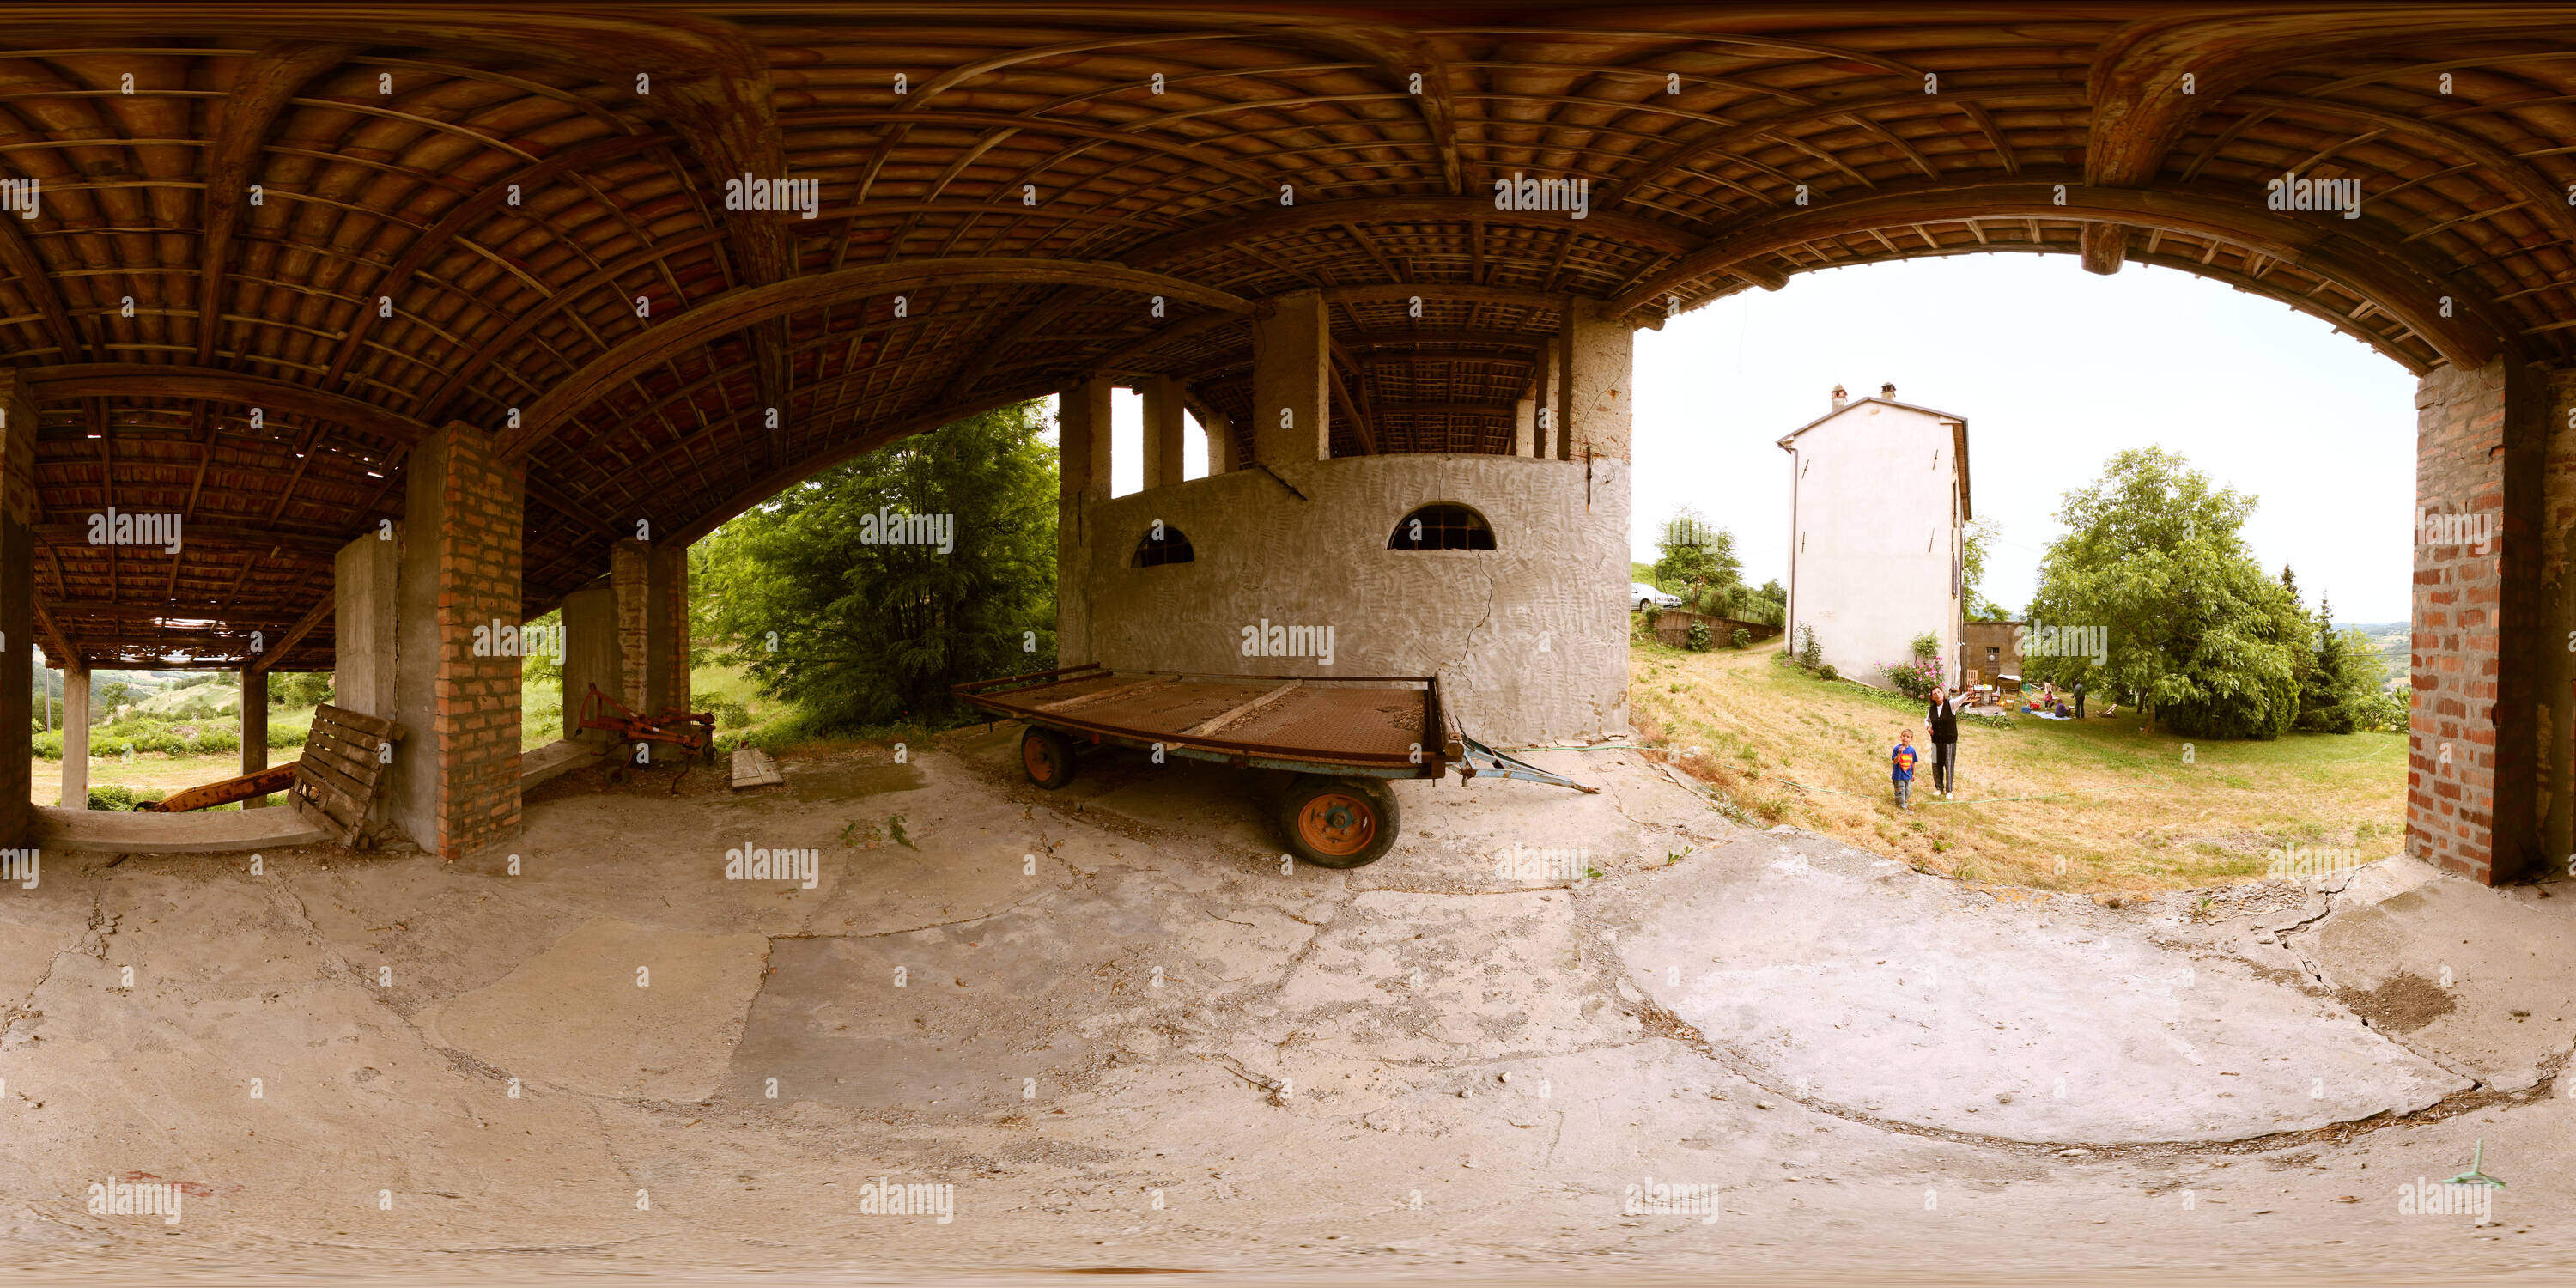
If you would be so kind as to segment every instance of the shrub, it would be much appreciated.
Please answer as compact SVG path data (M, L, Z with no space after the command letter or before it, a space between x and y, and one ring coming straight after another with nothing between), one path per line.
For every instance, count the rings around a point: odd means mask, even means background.
M1918 660L1938 660L1942 648L1937 634L1929 631L1914 637L1910 644L1911 657Z
M1832 681L1840 678L1836 667L1829 663L1817 666L1817 673L1821 679Z
M132 812L141 804L155 803L165 798L166 793L157 789L139 789L118 785L102 785L89 788L88 807L94 810Z
M1894 689L1910 698L1928 699L1933 690L1944 682L1944 667L1937 658L1918 657L1910 661L1883 664L1881 668L1888 676Z
M1713 640L1713 635L1705 621L1693 621L1688 629L1687 640L1688 647L1694 651L1704 651L1711 647Z
M1811 624L1801 624L1799 628L1799 644L1795 654L1798 664L1812 671L1822 668L1821 646Z
M1751 642L1748 630L1744 628L1738 627L1731 632L1730 643L1732 648L1740 650L1747 648Z

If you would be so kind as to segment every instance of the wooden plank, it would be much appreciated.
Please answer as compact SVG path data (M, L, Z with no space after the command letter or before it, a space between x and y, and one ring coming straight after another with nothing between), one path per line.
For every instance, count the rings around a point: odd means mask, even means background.
M1156 677L1145 681L1036 705L1030 710L1044 712L1068 710L1122 696L1153 687L1173 682L1178 677Z
M1302 686L1302 682L1293 680L1182 732L1182 737L1200 737L1212 735L1234 721L1270 706Z
M408 731L400 724L390 719L326 704L316 707L316 719L342 725L354 730L395 741L405 740Z
M158 802L139 806L139 810L167 813L191 811L244 800L286 790L292 785L297 765L290 763L200 786L183 789Z
M336 768L316 761L307 760L298 762L298 782L322 785L335 794L357 802L362 808L372 797L371 785L355 780Z
M370 786L380 777L383 767L371 749L362 752L341 742L332 731L317 731L308 734L303 758L330 765L348 775L356 782Z
M739 790L754 787L783 784L783 777L772 758L755 748L744 747L734 750L732 764L732 789Z

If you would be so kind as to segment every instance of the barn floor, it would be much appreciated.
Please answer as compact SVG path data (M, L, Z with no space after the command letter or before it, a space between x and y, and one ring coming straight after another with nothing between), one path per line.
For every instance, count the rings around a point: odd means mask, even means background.
M896 765L882 749L788 762L786 786L733 797L706 772L609 788L584 769L532 793L517 851L465 862L309 848L251 856L49 856L36 888L0 887L1 1266L164 1277L441 1270L492 1275L1140 1267L1383 1275L1623 1270L1825 1277L2201 1271L2259 1278L2493 1272L2559 1279L2576 1257L2576 1101L2565 1084L2576 954L2576 886L2483 890L2393 860L2337 880L2338 893L2253 888L2122 906L1959 886L1817 836L1741 829L1626 751L1533 756L1607 790L1595 797L1524 783L1402 783L1407 840L1372 868L1285 873L1249 775L1104 757L1052 797L1018 781L1011 731L967 732ZM2482 1139L2496 1218L2400 1214L2399 1185L2464 1172ZM111 1178L184 1182L182 1219L89 1214L88 1185ZM953 1186L953 1219L862 1212L877 1181ZM1623 1212L1627 1186L1715 1185L1720 1216ZM814 879L726 879L727 850L815 851Z

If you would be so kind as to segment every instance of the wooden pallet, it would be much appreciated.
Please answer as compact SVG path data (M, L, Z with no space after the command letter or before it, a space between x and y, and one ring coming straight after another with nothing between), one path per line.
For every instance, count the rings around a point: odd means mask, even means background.
M762 786L783 784L783 778L774 761L764 753L755 748L743 747L734 751L732 759L732 789L739 790Z
M326 704L316 708L302 757L297 761L289 800L302 818L338 836L344 845L357 848L363 838L368 812L391 761L391 744L404 740L407 730L392 720Z

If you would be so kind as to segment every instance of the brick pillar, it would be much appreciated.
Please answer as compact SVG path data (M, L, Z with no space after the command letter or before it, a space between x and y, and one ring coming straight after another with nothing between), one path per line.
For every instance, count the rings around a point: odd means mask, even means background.
M2568 646L2576 640L2576 368L2548 372L2548 408L2543 419L2547 434L2542 485L2540 655L2543 662L2537 716L2541 758L2536 805L2542 862L2562 866L2576 855L2576 650Z
M1184 482L1182 386L1178 380L1169 376L1149 377L1142 389L1144 407L1142 471L1142 488L1148 490Z
M620 657L620 681L613 694L627 706L648 715L655 709L649 706L649 643L651 632L649 605L650 567L650 543L635 539L620 539L610 549L610 580L616 607L616 626Z
M407 495L397 594L396 716L410 735L394 752L389 811L397 826L423 848L448 859L465 857L516 834L520 821L520 656L493 645L492 624L520 625L524 473L495 456L490 435L474 426L452 423L415 446L407 467ZM476 652L477 626L486 627L483 652Z
M1320 290L1302 290L1265 301L1251 328L1254 359L1252 423L1253 461L1274 466L1329 458L1329 350L1327 310Z
M22 369L12 368L0 380L0 675L15 677L0 685L0 848L22 848L30 843L34 818L31 796L32 648L34 632L34 536L31 530L37 507L31 466L39 418Z
M624 539L612 545L610 583L614 598L619 654L620 700L640 714L649 715L686 706L689 696L686 605L687 584L686 547L659 546L642 540ZM677 755L675 748L648 745L647 753L655 762Z
M1108 499L1111 474L1111 384L1105 379L1096 379L1064 389L1059 395L1059 501L1057 585L1057 666L1077 665L1093 660L1089 632L1089 533L1086 521L1091 507Z
M665 619L663 634L667 663L661 699L667 708L686 711L691 705L688 547L666 544L657 553L656 601Z
M2438 369L2418 384L2419 441L2407 852L2448 871L2491 884L2527 877L2544 861L2539 824L2540 754L2564 736L2540 723L2564 724L2565 711L2541 687L2565 663L2545 660L2544 625L2564 619L2564 594L2553 610L2543 579L2544 473L2551 439L2548 375L2501 358L2478 370ZM2474 545L2461 540L2482 531L2490 540Z
M241 773L248 776L268 767L268 723L267 672L246 667L240 674ZM243 808L267 807L271 802L271 796L263 795L243 800Z

